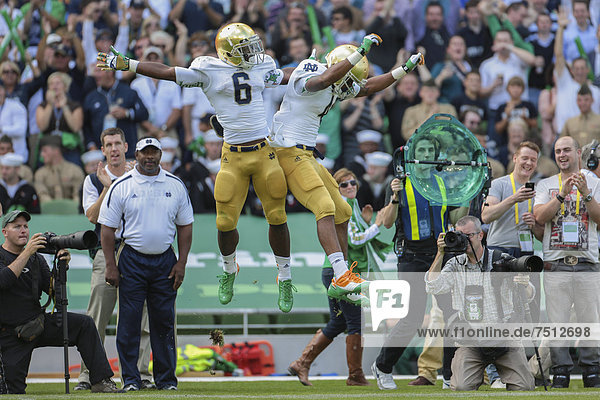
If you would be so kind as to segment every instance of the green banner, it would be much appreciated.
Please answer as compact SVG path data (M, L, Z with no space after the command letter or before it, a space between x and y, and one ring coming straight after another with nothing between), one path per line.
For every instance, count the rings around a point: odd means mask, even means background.
M234 288L235 292L232 302L224 307L217 299L218 275L222 273L220 255L217 244L217 235L214 215L195 215L192 249L189 255L184 282L178 293L177 302L177 312L215 312L239 309L277 310L277 301L278 291L276 283L277 272L273 254L268 243L268 225L263 217L241 216L238 226L240 237L237 253L237 258L240 269ZM328 307L325 289L321 280L321 271L325 255L319 244L316 233L316 223L312 214L303 213L287 215L291 241L293 283L299 292L294 292L294 309L318 308L323 309ZM74 250L67 281L69 305L71 311L85 311L88 303L92 264L87 252ZM65 234L94 228L83 215L67 216L34 215L29 224L31 234L38 232L52 231L57 234ZM396 271L395 255L389 254L385 270ZM383 237L389 241L393 236L393 229L383 231ZM46 258L50 264L52 258Z

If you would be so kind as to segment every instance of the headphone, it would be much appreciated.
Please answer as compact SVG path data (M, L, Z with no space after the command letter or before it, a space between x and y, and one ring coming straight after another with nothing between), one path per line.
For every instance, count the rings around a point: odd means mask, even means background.
M595 139L592 143L592 147L590 155L587 161L587 165L586 165L588 170L593 171L599 166L599 161L598 156L595 155L595 151L597 150L599 142Z

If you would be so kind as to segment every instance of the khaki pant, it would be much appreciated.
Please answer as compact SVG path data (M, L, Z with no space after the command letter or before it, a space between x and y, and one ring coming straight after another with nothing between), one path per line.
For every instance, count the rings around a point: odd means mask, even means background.
M103 251L100 249L97 253L94 259L91 281L91 290L87 313L94 321L102 342L104 342L106 329L111 317L117 301L118 289L113 286L106 285L105 274L106 265ZM151 352L150 346L148 318L146 305L144 305L142 317L142 331L138 363L138 367L142 380L152 380L152 375L148 370ZM82 361L81 366L81 370L78 381L90 383L88 369Z
M452 390L477 390L483 382L485 369L488 363L483 360L478 348L470 347L459 347L456 352L452 362L452 375L450 385ZM508 352L494 360L496 366L502 382L506 384L507 390L535 390L534 378L529 368L525 353L523 348L510 347Z
M424 347L418 359L418 375L423 377L432 383L436 382L438 371L442 366L444 339L440 336L435 337L427 336L425 339ZM437 301L433 295L428 329L444 328L443 311L437 306Z

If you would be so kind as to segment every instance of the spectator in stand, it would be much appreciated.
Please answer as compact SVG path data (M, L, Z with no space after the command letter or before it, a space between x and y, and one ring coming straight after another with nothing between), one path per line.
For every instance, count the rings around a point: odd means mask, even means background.
M100 135L103 130L115 126L121 128L125 133L125 137L129 147L126 157L130 159L134 157L134 151L138 136L136 123L148 120L148 112L136 91L130 88L127 84L117 81L115 77L115 71L103 71L97 68L93 74L98 88L87 95L83 104L84 114L84 143L87 150L101 149Z
M580 89L577 95L577 105L580 111L580 114L567 120L562 131L560 136L571 136L582 146L590 143L594 140L600 140L600 115L592 111L592 104L594 100L591 90L587 84L583 84Z
M594 77L593 84L596 86L600 86L600 43L599 43L594 50L587 55L590 61ZM600 23L597 30L597 38L599 42L600 42Z
M174 82L155 79L139 75L131 84L131 89L135 90L144 104L149 113L149 117L147 121L142 121L140 125L143 130L143 136L152 136L158 138L165 136L178 137L175 127L181 117L181 87ZM148 61L161 62L163 57L162 49L150 45L145 51L141 61Z
M480 115L475 109L467 109L459 114L459 119L461 123L474 134L484 149L487 149L487 136L485 126L485 122ZM502 163L488 155L487 159L492 170L492 178L497 178L505 175L505 168Z
M14 153L8 153L0 158L0 164L1 178L0 183L1 187L0 194L0 203L5 214L13 210L23 210L33 214L40 214L40 206L37 194L33 186L21 177L20 169L25 161L21 156Z
M294 68L298 66L300 62L306 59L310 56L311 50L307 43L305 38L300 36L301 37L291 38L288 45L289 49L288 52L291 59L289 63L281 67L283 68L290 67Z
M446 52L446 60L434 65L431 71L432 76L441 93L440 102L444 103L448 103L455 98L464 95L464 90L463 83L466 76L472 69L470 63L465 59L466 53L466 47L464 39L461 36L455 35L450 38Z
M141 35L150 37L151 34L157 31L161 30L160 20L159 16L151 15L147 17L143 20L142 26L142 30Z
M563 44L566 40L565 31L569 23L569 20L565 10L561 10L559 17L559 28L556 34L554 50L555 54L554 75L555 73L557 92L555 114L555 126L558 133L562 132L565 122L570 118L578 115L580 112L577 106L577 94L583 84L587 84L592 92L593 102L592 109L596 114L600 114L600 89L592 84L588 78L589 68L587 62L584 58L578 57L573 60L569 71L566 58L563 51ZM581 8L580 3L574 3L574 7Z
M384 71L391 71L397 62L395 56L399 50L405 47L405 40L408 34L405 26L394 10L394 0L375 0L373 13L366 23L365 31L377 33L382 39L382 44L371 49L367 57L370 63L377 65Z
M450 36L444 24L444 10L440 3L436 1L430 1L425 8L425 32L417 43L418 49L425 57L426 66L431 69L436 63L444 61L445 52L449 42Z
M150 45L159 48L163 52L163 56L161 62L165 63L169 65L176 65L176 61L174 51L174 40L172 36L165 31L159 30L160 31L153 32L150 36Z
M377 131L368 129L357 132L356 136L360 152L360 154L356 155L350 163L349 162L347 168L357 176L362 176L366 173L367 169L366 155L377 151L382 145L382 134Z
M125 14L120 17L128 21L129 32L128 43L131 43L142 35L142 26L144 19L143 15L146 8L145 0L131 0Z
M461 16L461 10L463 9L462 2L465 0L413 0L413 8L411 18L413 22L412 29L414 33L415 42L418 42L425 34L427 22L427 9L430 5L435 4L439 5L442 9L443 21L442 21L449 36L455 34L458 27ZM447 40L443 47L444 49L447 44Z
M530 130L537 127L537 121L538 113L536 108L531 102L521 99L525 88L525 84L521 77L515 76L508 81L506 90L509 94L510 98L508 102L501 105L497 110L495 124L495 130L497 135L504 139L506 133L506 129L509 122L514 119L519 118L526 122Z
M530 35L526 40L533 45L535 58L535 68L530 69L529 78L529 99L537 108L540 92L547 86L553 84L545 78L549 76L548 71L552 69L552 61L554 57L554 40L555 36L551 31L552 21L549 13L541 13L537 15L536 24L537 32Z
M27 125L27 110L25 107L19 100L6 97L6 91L3 82L0 80L0 135L6 135L11 138L15 148L15 152L20 155L26 160L28 156L28 152L26 143Z
M54 135L45 137L40 140L40 153L45 164L35 172L34 179L34 184L42 204L49 201L59 199L70 199L79 204L79 190L83 183L84 175L80 167L74 164L64 160L62 153L62 145L60 137Z
M64 24L65 20L65 6L63 2L58 0L31 0L23 5L20 9L20 13L24 16L18 27L19 33L30 55L35 56L37 51L37 47L42 40L43 36L42 27L42 21L46 20L49 24L52 30L56 30L59 26Z
M478 7L479 0L469 0L465 5L465 9L466 25L457 32L457 35L462 36L466 44L466 58L474 68L479 68L481 62L491 56L492 39L488 29L484 26L483 16Z
M365 24L363 22L366 18L362 10L356 7L361 5L361 1L351 0L321 0L314 4L315 8L320 10L323 14L326 19L325 20L331 19L332 13L334 9L341 7L346 7L350 9L352 13L353 19L352 29L357 30L361 30L365 28ZM321 26L321 22L317 14L317 20ZM304 2L308 4L305 0Z
M213 0L181 0L176 2L169 14L169 20L173 20L177 19L184 23L188 29L190 35L198 31L206 31L216 29L222 25L225 21L222 5L218 2Z
M572 0L572 14L574 21L568 23L564 30L563 52L565 60L570 64L576 59L583 56L579 51L575 39L579 37L585 54L594 51L599 42L596 33L596 29L593 22L590 19L589 0Z
M67 13L68 15L67 24L70 30L76 30L81 37L81 25L84 21L87 15L93 15L94 28L98 30L107 29L112 29L117 27L119 21L118 12L118 0L69 0Z
M292 2L281 14L276 24L271 28L271 38L269 47L274 51L277 59L281 65L289 64L291 58L289 55L289 39L300 36L304 37L311 48L313 44L312 37L305 12L305 8L302 3Z
M557 99L557 88L553 85L542 90L539 97L538 108L541 119L540 135L542 142L542 153L545 155L551 155L554 142L558 136L555 124L555 115ZM551 80L555 81L552 67L548 72Z
M391 3L395 16L401 20L405 27L407 35L405 41L404 48L409 49L415 48L415 40L413 30L414 23L412 13L413 15L414 2L408 1L404 1L386 0ZM374 17L376 10L376 2L380 1L382 0L365 0L362 7L364 15L367 20L366 25L369 24L370 19Z
M527 15L527 7L524 1L515 1L507 5L505 12L506 18L512 25L516 30L521 37L523 39L527 38L530 34L528 29L522 24Z
M474 70L468 73L467 73L463 81L464 91L464 95L454 98L451 103L455 108L459 116L468 110L474 110L479 114L482 119L482 121L487 128L487 103L481 98L479 94L481 87L481 78L480 73Z
M528 3L528 13L527 17L523 20L523 25L527 27L531 35L532 34L538 32L537 19L539 15L544 14L548 14L551 19L551 32L554 33L558 28L558 16L554 8L560 2L556 0L552 0L552 5L549 4L549 0L529 0Z
M130 49L133 53L136 59L141 59L145 50L150 44L150 38L147 36L141 36L134 41L132 46ZM129 82L133 81L136 77L136 73L131 71L120 71L122 74L122 81Z
M6 154L10 153L14 153L13 143L11 138L5 134L0 137L0 157ZM20 177L28 182L33 182L33 172L30 167L26 164L22 164L20 168Z
M27 106L29 99L29 95L27 85L20 84L21 71L18 65L12 61L8 60L0 63L0 79L4 88L6 98L17 99L25 106Z
M433 79L423 82L419 92L420 98L422 99L421 103L406 109L402 122L402 136L407 142L417 128L433 115L437 113L444 113L457 116L455 108L450 104L439 103L438 100L440 93L439 89Z
M419 104L421 100L419 96L419 79L415 72L411 72L401 79L397 84L392 86L386 90L386 97L384 98L386 111L389 121L389 130L393 149L396 149L406 143L402 135L402 122L405 112L408 108Z
M342 6L333 10L331 15L332 35L335 41L336 46L344 44L350 44L358 46L365 34L365 30L357 30L353 29L353 14L349 7Z
M38 107L36 111L36 121L41 133L41 137L52 135L58 136L62 141L64 156L66 160L77 165L81 165L80 155L81 157L82 139L80 133L83 126L83 109L80 103L73 101L69 98L68 93L72 80L69 75L62 72L55 72L49 76L45 100Z
M394 177L389 172L389 167L393 157L389 154L381 151L376 151L365 155L365 159L367 164L367 170L365 174L360 177L360 183L358 192L356 197L361 208L370 204L373 211L378 212L384 207L386 200L386 190Z
M257 28L264 31L266 28L266 18L267 20L266 10L264 6L264 0L232 0L230 11L227 17L227 24L238 22L244 23L255 29Z

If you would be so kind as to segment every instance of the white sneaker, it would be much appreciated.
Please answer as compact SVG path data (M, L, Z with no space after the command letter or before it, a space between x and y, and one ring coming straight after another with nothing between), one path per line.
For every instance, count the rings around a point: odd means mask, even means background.
M394 381L391 373L385 373L379 370L376 365L376 362L374 362L371 367L374 377L376 378L379 389L384 390L393 390L398 388Z
M443 379L442 389L450 389L450 380Z
M492 384L490 387L496 389L506 389L506 384L501 381L501 379L496 379Z

